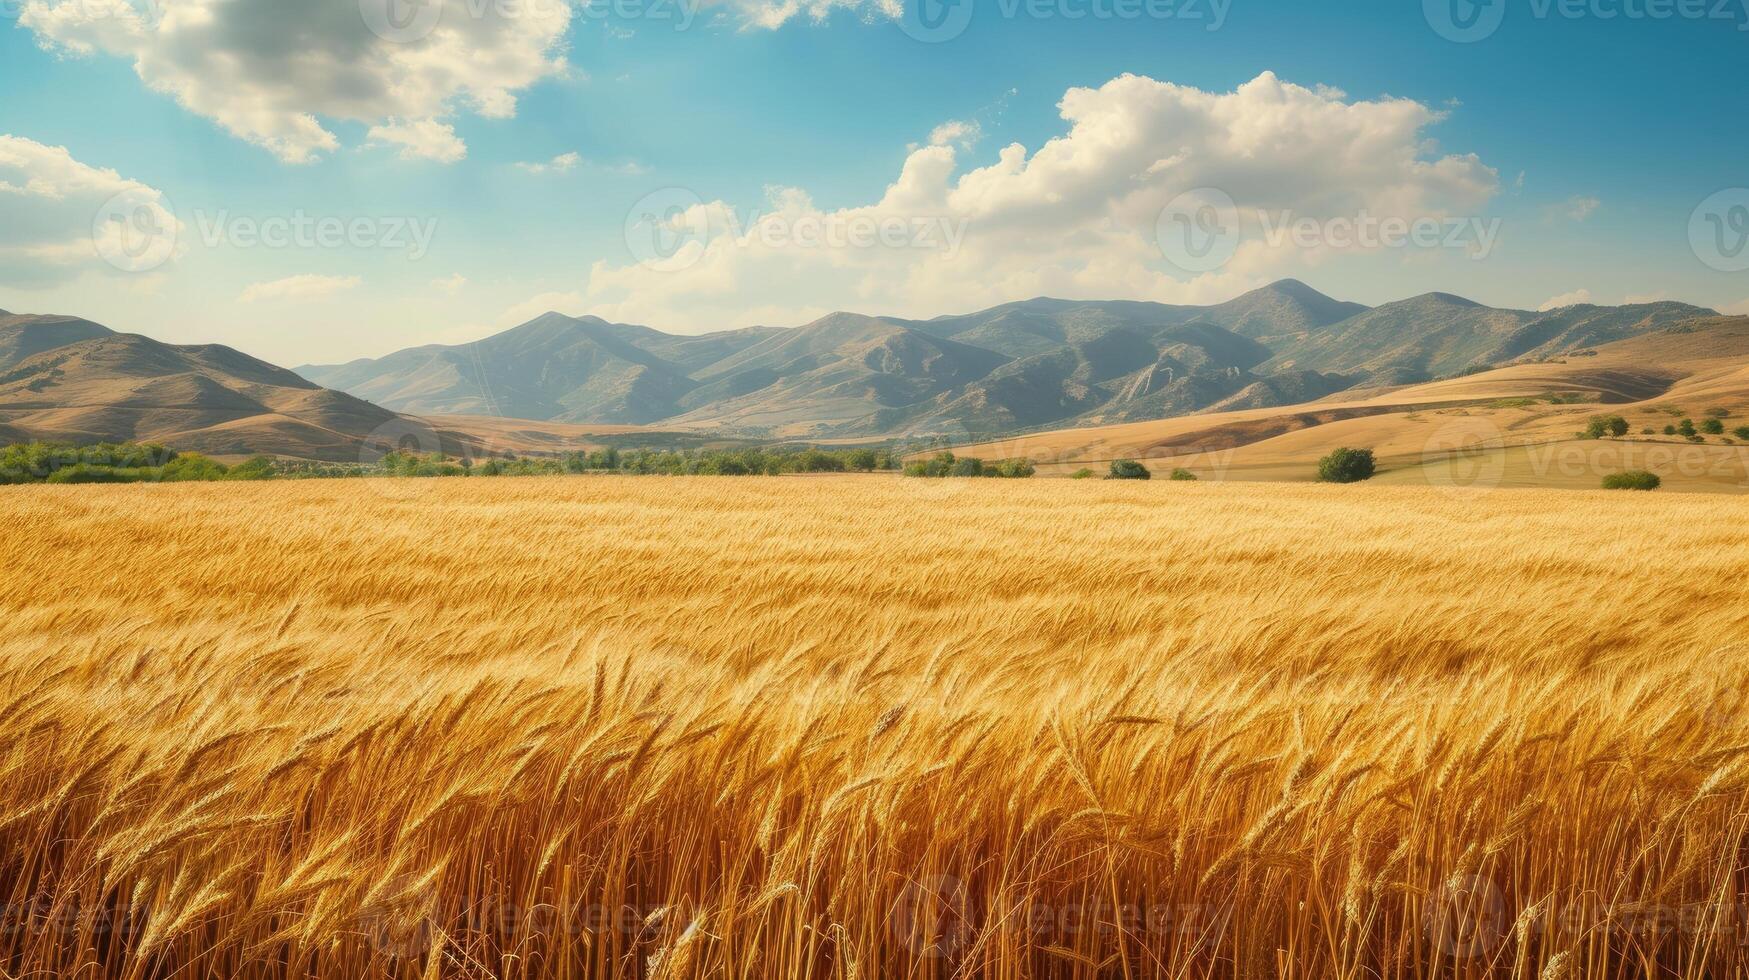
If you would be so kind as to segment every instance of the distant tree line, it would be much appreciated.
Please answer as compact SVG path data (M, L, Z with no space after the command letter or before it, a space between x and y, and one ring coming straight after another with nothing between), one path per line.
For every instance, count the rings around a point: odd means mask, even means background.
M369 477L376 476L409 477L532 476L598 472L652 475L777 475L795 473L870 472L900 468L899 456L876 449L750 448L719 450L623 450L616 448L571 452L555 457L458 458L436 453L388 452L373 463L328 463L257 456L229 465L199 453L178 451L156 443L104 443L82 446L63 443L32 442L0 446L0 484L56 483L119 483Z
M1019 458L988 462L972 457L957 457L951 452L943 451L926 460L915 460L904 465L903 474L909 477L936 478L960 477L1029 478L1035 474L1035 466L1029 459Z
M176 451L155 443L101 443L83 446L60 443L33 442L0 446L0 484L49 483L53 484L163 482L266 479L276 475L274 463L266 457L257 457L229 466L198 453Z

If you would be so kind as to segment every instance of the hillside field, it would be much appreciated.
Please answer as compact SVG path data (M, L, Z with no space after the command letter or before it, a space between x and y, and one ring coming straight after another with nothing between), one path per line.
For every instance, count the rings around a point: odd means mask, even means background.
M1334 978L1731 976L1749 961L1749 505L1739 497L1524 490L1456 494L1422 487L813 478L555 478L0 488L0 910L0 978L557 977L1251 977Z

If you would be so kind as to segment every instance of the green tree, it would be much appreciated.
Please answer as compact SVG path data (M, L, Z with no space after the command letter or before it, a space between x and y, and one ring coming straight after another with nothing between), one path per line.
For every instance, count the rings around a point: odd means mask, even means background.
M1723 423L1720 419L1715 417L1706 419L1701 426L1701 431L1707 434L1714 435L1722 435L1725 431Z
M1320 460L1318 467L1318 479L1323 482L1346 483L1360 482L1371 478L1375 474L1376 466L1373 450L1367 449L1356 449L1343 447L1334 451Z
M846 462L849 469L860 472L871 472L877 468L879 460L874 450L870 449L859 449L851 452L847 458Z
M1125 480L1151 480L1151 472L1142 464L1136 461L1127 459L1121 459L1111 462L1108 479Z
M1640 470L1611 474L1604 477L1602 483L1603 488L1613 490L1653 491L1661 487L1661 478L1652 472Z
M1184 468L1174 468L1170 475L1170 480L1175 481L1198 481L1199 477L1193 472Z

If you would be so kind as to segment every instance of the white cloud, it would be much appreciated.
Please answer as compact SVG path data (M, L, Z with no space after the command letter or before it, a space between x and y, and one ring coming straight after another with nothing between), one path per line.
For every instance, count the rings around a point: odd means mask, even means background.
M465 108L495 119L515 115L517 91L567 70L561 47L573 11L565 0L529 0L510 5L463 0L434 0L422 5L404 5L398 0L259 0L156 0L142 7L128 0L22 0L17 19L44 47L77 55L103 54L128 59L146 85L290 163L306 163L340 146L325 120L353 121L372 127L370 139L398 144L406 155L453 161L461 156L463 145L444 121ZM395 8L415 15L403 30L388 13Z
M1573 291L1555 296L1543 302L1538 308L1538 312L1546 312L1574 305L1591 303L1593 299L1591 292L1587 289L1582 288Z
M305 274L272 281L252 284L245 288L240 297L240 302L249 303L265 301L298 302L326 298L362 285L362 279L357 276L327 276Z
M443 163L455 163L466 157L466 145L456 134L452 125L429 119L406 121L394 121L370 127L366 138L373 143L399 146L401 159L425 159Z
M799 188L775 188L755 221L723 201L664 202L650 209L654 221L628 220L628 245L636 257L648 234L709 228L710 234L683 244L671 261L595 264L585 292L593 312L614 319L698 330L758 323L796 323L829 310L851 308L911 316L970 309L1037 295L1195 302L1221 300L1317 258L1297 249L1270 244L1252 227L1226 267L1185 280L1164 263L1154 229L1164 206L1186 190L1216 186L1231 196L1242 211L1291 209L1296 217L1402 216L1411 218L1473 215L1498 191L1498 173L1473 155L1439 155L1424 131L1444 117L1440 110L1406 99L1351 100L1334 90L1297 87L1266 73L1230 92L1215 93L1126 74L1096 88L1071 88L1058 105L1068 131L1033 151L1013 143L989 166L962 171L954 145L915 147L880 199L835 211L820 210ZM946 248L939 235L923 247L811 247L773 238L771 232L812 222L845 226L859 221L917 223L966 232L960 247Z
M468 281L461 273L455 273L448 277L432 280L430 286L452 297L458 294Z
M1559 204L1552 205L1544 209L1545 217L1552 220L1562 218L1575 222L1585 222L1601 205L1600 199L1590 196L1574 196Z
M981 125L975 121L950 120L936 127L930 135L928 144L938 146L950 145L968 148L976 144L982 134Z
M553 173L564 173L573 170L583 162L580 154L573 152L568 152L559 155L546 162L517 162L516 167L528 173L538 175Z
M0 134L0 278L21 285L42 286L65 281L87 271L142 272L156 268L175 256L181 226L161 191L105 168L92 167L75 159L66 148L45 145L23 137Z

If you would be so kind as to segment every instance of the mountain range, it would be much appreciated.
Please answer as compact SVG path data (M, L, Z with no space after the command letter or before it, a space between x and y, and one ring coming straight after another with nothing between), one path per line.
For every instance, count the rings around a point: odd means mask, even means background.
M1027 428L1080 426L1306 402L1351 388L1409 384L1505 364L1541 359L1642 334L1712 311L1674 301L1611 307L1580 305L1544 312L1493 308L1440 292L1373 307L1333 299L1296 280L1283 280L1213 306L1038 298L968 314L918 320L840 312L792 329L757 327L680 337L646 327L552 313L472 344L410 348L381 358L296 368L304 378L396 411L424 415L484 414L557 422L655 425L790 438L991 434Z
M1674 302L1611 307L1579 305L1546 312L1495 309L1439 292L1373 308L1332 299L1299 282L1286 279L1215 306L1178 306L1145 302L1032 299L972 313L919 320L838 312L797 328L753 327L689 337L554 312L469 345L417 347L374 359L286 370L222 345L171 345L74 317L0 313L0 440L153 441L224 456L259 452L326 460L354 460L414 432L422 448L476 451L512 428L518 440L546 446L569 444L607 426L649 426L704 435L786 439L944 437L957 441L1040 428L1059 429L1307 403L1355 389L1384 389L1506 364L1542 361L1659 330L1712 312Z

